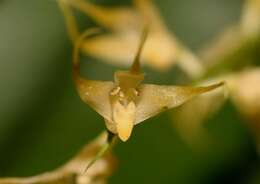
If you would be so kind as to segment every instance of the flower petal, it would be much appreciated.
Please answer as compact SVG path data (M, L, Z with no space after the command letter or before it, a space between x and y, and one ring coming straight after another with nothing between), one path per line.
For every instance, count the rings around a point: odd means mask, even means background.
M260 68L255 68L251 69L248 69L241 72L230 75L229 79L227 80L227 84L229 88L230 92L230 95L233 101L236 105L239 110L245 115L250 118L253 119L258 117L260 120L260 114L259 116L260 110Z
M88 39L84 40L84 42L82 45L82 50L87 54L91 55L91 56L100 58L103 61L113 65L129 66L132 62L138 45L138 36L134 34L135 35L125 34L104 34Z
M258 36L260 29L260 0L247 0L244 6L242 20L241 25L243 33L248 34L253 36L257 34Z
M109 29L117 31L127 30L134 25L134 26L138 26L141 25L139 20L140 20L138 13L134 10L130 8L126 7L107 7L95 4L90 2L91 1L79 0L74 0L70 1L67 1L68 4L86 14L92 18L99 24Z
M137 103L137 108L135 124L137 124L149 118L154 116L163 111L180 105L184 103L193 97L212 90L221 86L225 83L221 82L219 83L204 87L198 87L176 86L167 86L147 84L141 86L139 90L140 93L139 100Z
M98 113L103 117L108 120L110 121L112 120L111 115L112 114L110 101L109 100L109 95L114 86L114 83L109 81L101 81L87 80L79 79L81 80L77 81L77 86L78 92L82 100L89 105Z
M195 98L184 104L180 107L175 109L171 114L172 119L174 128L177 130L180 135L193 149L198 149L202 144L211 142L211 137L208 131L204 125L205 120L213 116L217 113L224 103L226 99L226 92L224 88L218 88L213 91L209 93L205 93Z

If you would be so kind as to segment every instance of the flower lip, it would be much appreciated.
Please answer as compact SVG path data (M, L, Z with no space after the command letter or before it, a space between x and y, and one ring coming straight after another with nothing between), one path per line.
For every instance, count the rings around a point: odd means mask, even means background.
M131 102L126 105L122 105L120 102L116 102L114 105L113 115L113 119L116 125L117 132L120 139L125 142L126 141L128 140L131 134L134 124L136 109L135 103L131 101Z

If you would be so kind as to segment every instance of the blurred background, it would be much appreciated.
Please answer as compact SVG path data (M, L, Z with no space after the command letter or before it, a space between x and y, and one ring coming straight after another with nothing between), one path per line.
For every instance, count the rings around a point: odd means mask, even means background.
M76 92L71 75L71 52L72 46L68 38L63 17L55 0L0 0L0 177L15 176L31 176L49 170L55 169L73 156L81 147L94 138L104 129L104 123L101 117L80 100ZM256 184L260 183L260 172L259 157L254 139L246 125L246 121L228 99L220 110L204 122L211 135L216 140L217 144L206 144L195 151L186 143L175 129L171 118L167 112L161 114L135 127L131 138L125 143L120 143L115 147L114 152L118 159L118 168L108 182L113 184L152 183L204 184L231 183ZM179 0L154 0L161 14L169 29L175 33L180 40L195 52L226 27L239 21L241 14L241 9L244 1L240 0ZM119 68L99 61L90 57L84 57L83 74L94 79L112 80L114 71ZM145 71L148 77L147 81L159 84L172 84L185 83L185 77L177 67L163 73L145 67ZM106 5L131 5L131 0L95 0L95 2ZM82 28L94 26L94 22L89 18L79 13L78 17Z

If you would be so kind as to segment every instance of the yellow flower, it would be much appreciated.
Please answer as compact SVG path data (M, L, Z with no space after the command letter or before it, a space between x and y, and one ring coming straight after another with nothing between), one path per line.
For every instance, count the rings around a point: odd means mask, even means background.
M203 49L200 55L205 67L205 73L201 74L202 78L193 80L200 84L214 80L220 80L224 79L226 82L226 88L231 100L239 111L247 121L248 126L256 137L258 146L260 149L260 138L259 134L260 126L260 90L259 86L260 82L260 68L254 65L257 61L259 55L260 33L260 0L246 0L242 10L241 20L221 34ZM174 125L185 140L193 146L202 141L209 140L208 132L203 127L203 121L220 109L225 101L223 93L219 90L215 90L213 93L201 95L201 96L184 105L173 112L172 117Z
M69 184L73 183L77 184L82 183L87 184L102 183L106 183L109 176L111 176L115 169L115 165L116 159L112 154L108 154L104 157L96 162L96 165L90 168L88 173L83 174L82 172L85 167L85 163L91 163L91 162L100 148L103 146L106 141L106 134L101 134L94 140L84 146L84 147L78 154L65 164L54 170L42 173L41 174L29 177L20 177L4 178L0 178L0 184L40 184L38 183L46 184Z
M71 40L75 42L79 35L74 17L72 14L70 6L88 15L100 25L111 32L84 40L84 42L81 47L84 53L101 59L114 65L131 65L132 59L137 48L139 38L139 34L143 25L149 25L149 30L150 34L143 51L142 62L147 65L155 69L162 71L169 69L177 62L180 67L189 75L193 77L202 73L203 69L199 61L188 49L184 47L168 29L162 19L156 7L152 2L152 0L133 0L134 7L105 7L94 4L88 1L80 0L59 0L60 6L63 12Z
M244 33L245 34L249 34L255 36L253 35L259 34L260 28L260 0L247 0L246 4L245 4L243 13L241 27Z
M165 110L176 107L182 104L193 97L206 92L210 91L223 85L223 82L204 87L173 86L146 84L142 84L144 76L140 68L140 56L146 39L147 31L144 31L135 59L129 71L116 71L114 77L115 81L97 81L80 78L79 69L78 54L81 43L85 36L94 33L90 30L82 35L75 45L74 52L73 68L74 78L79 94L82 100L89 105L105 119L107 129L112 133L119 136L122 141L126 141L130 136L134 125L143 122L143 121L152 117Z

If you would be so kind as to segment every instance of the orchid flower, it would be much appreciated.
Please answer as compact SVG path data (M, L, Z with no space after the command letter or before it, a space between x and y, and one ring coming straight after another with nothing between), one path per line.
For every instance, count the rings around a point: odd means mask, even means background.
M145 76L140 67L140 59L142 51L147 35L147 31L144 31L133 63L129 71L116 71L114 75L114 81L100 81L84 79L80 76L79 69L79 57L78 55L80 46L85 37L94 33L96 30L89 30L84 33L77 42L74 47L73 70L73 74L75 83L80 97L86 103L105 119L106 129L113 134L117 135L122 141L128 141L134 126L152 117L163 111L176 107L184 103L193 97L206 92L210 91L223 85L223 82L217 83L209 86L203 87L174 86L147 84L142 84Z
M228 96L234 105L247 121L247 125L252 132L256 139L258 150L260 150L260 139L259 135L260 115L260 106L259 102L260 96L260 90L259 86L260 82L260 69L257 65L259 56L260 34L260 0L246 0L243 6L241 20L221 34L203 49L200 55L204 63L206 73L201 75L203 77L199 79L194 79L198 84L202 84L206 82L213 81L225 80ZM221 109L226 99L222 90L215 90L214 93L204 94L184 105L172 113L172 117L174 126L185 140L192 146L197 144L196 139L201 142L210 139L207 130L203 127L203 122Z
M80 35L77 26L75 19L72 13L71 6L89 16L101 26L110 31L109 33L104 34L84 40L81 47L84 53L101 59L113 65L130 65L138 44L139 34L142 29L142 25L148 24L149 26L150 37L145 46L143 52L143 57L142 62L157 70L164 71L170 68L177 62L180 67L189 75L193 77L199 75L204 69L196 57L181 43L177 39L168 29L162 19L156 7L152 2L152 0L133 0L134 7L105 7L97 5L85 0L59 0L59 3L65 18L69 35L72 41L75 42Z
M34 176L26 177L18 177L4 178L0 178L0 184L73 184L103 184L107 183L108 177L110 177L114 171L116 167L116 158L112 154L108 154L97 162L95 166L91 167L88 172L83 174L82 171L85 167L85 163L90 163L95 155L98 151L103 145L106 141L106 134L101 134L95 139L89 143L85 145L81 151L65 164L54 170L48 171Z

